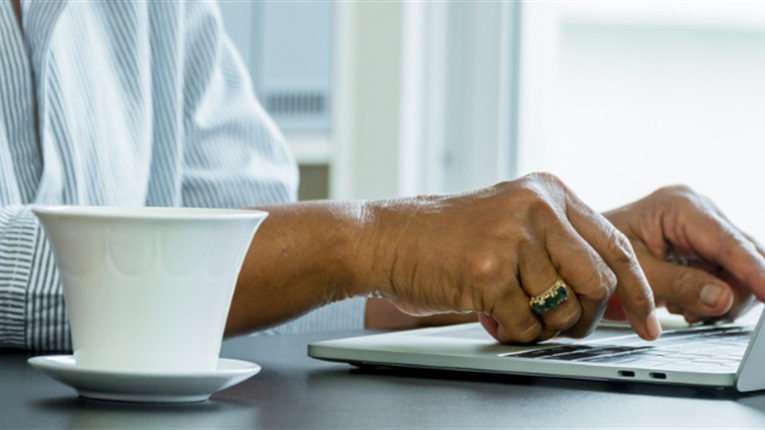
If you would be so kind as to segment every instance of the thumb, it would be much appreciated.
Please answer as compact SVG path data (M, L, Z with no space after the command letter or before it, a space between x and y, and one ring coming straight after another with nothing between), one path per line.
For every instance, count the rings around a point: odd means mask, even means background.
M710 317L721 316L728 312L733 304L734 295L731 287L724 281L700 269L676 264L656 259L650 263L651 268L646 270L647 277L652 288L657 302L678 306L698 316Z

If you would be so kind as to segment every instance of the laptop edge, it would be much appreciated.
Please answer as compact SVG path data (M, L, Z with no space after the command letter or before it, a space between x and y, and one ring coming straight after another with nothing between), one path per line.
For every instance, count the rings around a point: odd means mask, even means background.
M542 360L526 360L505 356L517 352L549 347L544 344L537 346L508 346L484 339L469 340L449 337L447 333L455 330L455 326L412 330L403 332L394 332L312 343L308 347L308 356L327 361L344 362L359 366L374 365L510 374L534 376L615 381L631 381L664 384L701 386L722 388L735 387L740 393L765 389L765 374L760 363L765 363L765 341L761 333L765 311L760 317L746 351L737 371L723 372L706 372L651 369L627 364L596 364L569 362L553 362ZM586 344L602 342L625 337L622 332L621 336L595 338L570 342ZM439 336L442 331L445 335Z

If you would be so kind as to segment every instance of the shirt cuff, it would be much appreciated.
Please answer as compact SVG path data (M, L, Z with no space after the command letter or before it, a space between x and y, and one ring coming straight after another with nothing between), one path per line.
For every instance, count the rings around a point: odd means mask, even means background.
M13 206L0 209L0 347L20 348L37 351L71 351L71 339L61 286L53 255L39 222L28 206Z
M7 207L0 211L0 346L15 348L27 348L26 322L27 316L27 289L37 241L37 221L33 214L24 207Z
M265 330L255 333L268 335L281 334L293 334L323 332L359 331L364 329L367 297L356 297L327 305L312 311L305 315L295 320L270 329Z

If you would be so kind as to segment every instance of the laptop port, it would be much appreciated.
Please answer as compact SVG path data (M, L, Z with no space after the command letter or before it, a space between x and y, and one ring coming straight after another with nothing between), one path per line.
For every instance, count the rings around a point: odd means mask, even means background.
M655 372L651 372L649 373L650 377L651 377L655 379L659 379L663 380L667 379L667 375L665 373Z
M619 371L618 372L619 376L626 377L633 377L635 376L635 372L633 371L625 370L621 370Z

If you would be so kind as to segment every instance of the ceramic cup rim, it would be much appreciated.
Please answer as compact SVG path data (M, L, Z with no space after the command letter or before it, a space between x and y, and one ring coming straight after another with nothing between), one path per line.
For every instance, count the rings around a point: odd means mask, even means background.
M165 220L180 221L209 221L236 220L254 220L264 218L269 214L265 211L249 209L207 208L173 207L125 206L79 206L57 205L36 205L31 207L31 211L36 214L62 217L122 220L152 220L161 221Z

